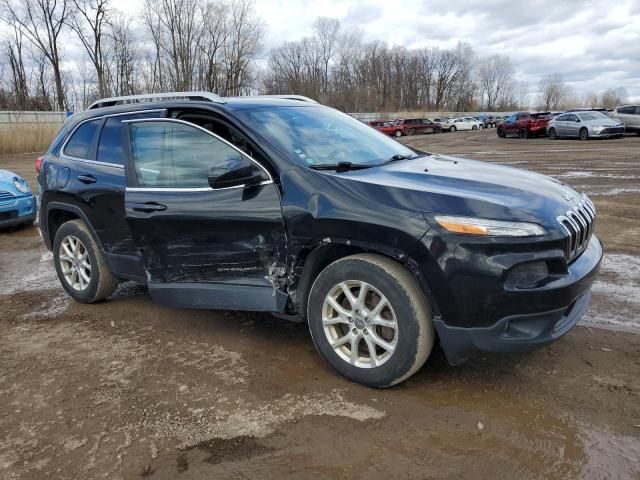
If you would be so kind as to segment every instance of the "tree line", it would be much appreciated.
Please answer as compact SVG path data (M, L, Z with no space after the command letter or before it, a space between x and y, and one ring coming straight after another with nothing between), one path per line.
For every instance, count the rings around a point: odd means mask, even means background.
M435 111L506 111L529 108L556 110L586 102L609 107L622 101L626 95L623 88L577 98L560 75L550 74L542 79L534 97L528 84L518 81L510 57L503 55L479 57L470 45L461 42L453 49L430 48L410 49L377 41L365 42L359 30L343 28L337 19L318 17L309 35L297 41L287 41L266 52L263 45L266 26L255 10L252 0L145 0L140 18L130 18L113 8L111 0L0 0L0 22L6 26L0 49L0 108L23 110L76 110L84 108L97 98L149 92L204 90L227 96L254 94L302 94L349 112L426 110ZM79 42L83 58L69 59L62 42Z

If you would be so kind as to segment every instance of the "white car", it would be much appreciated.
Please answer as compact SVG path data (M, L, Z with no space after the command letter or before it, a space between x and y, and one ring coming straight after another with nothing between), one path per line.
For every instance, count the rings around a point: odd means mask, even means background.
M473 118L469 117L458 117L453 120L450 129L450 131L454 132L458 130L478 130L484 128L481 122Z

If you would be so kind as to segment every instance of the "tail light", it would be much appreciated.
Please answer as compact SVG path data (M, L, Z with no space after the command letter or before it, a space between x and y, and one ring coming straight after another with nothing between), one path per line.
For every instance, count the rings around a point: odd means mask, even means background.
M43 157L41 156L36 159L35 166L36 171L39 175L40 172L43 159Z

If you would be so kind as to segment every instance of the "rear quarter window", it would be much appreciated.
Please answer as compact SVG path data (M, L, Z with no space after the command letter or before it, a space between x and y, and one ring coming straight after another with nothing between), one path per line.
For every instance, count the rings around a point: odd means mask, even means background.
M100 127L102 123L102 119L95 119L81 124L73 133L64 147L63 152L65 155L82 159L93 159L91 149Z

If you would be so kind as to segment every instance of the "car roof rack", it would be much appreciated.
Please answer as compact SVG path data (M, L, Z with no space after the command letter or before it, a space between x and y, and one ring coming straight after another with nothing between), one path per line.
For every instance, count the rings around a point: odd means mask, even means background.
M189 92L169 92L122 96L106 98L95 101L88 107L91 109L101 108L126 103L140 103L146 101L153 101L161 99L167 99L171 100L186 99L196 101L208 101L218 103L225 103L225 99L218 95L210 92L200 91L193 91Z
M276 98L294 100L302 101L312 103L320 103L315 100L311 98L305 96L292 94L288 95L284 94L279 94L275 95L259 95L252 98ZM239 98L244 98L242 97L236 97Z

